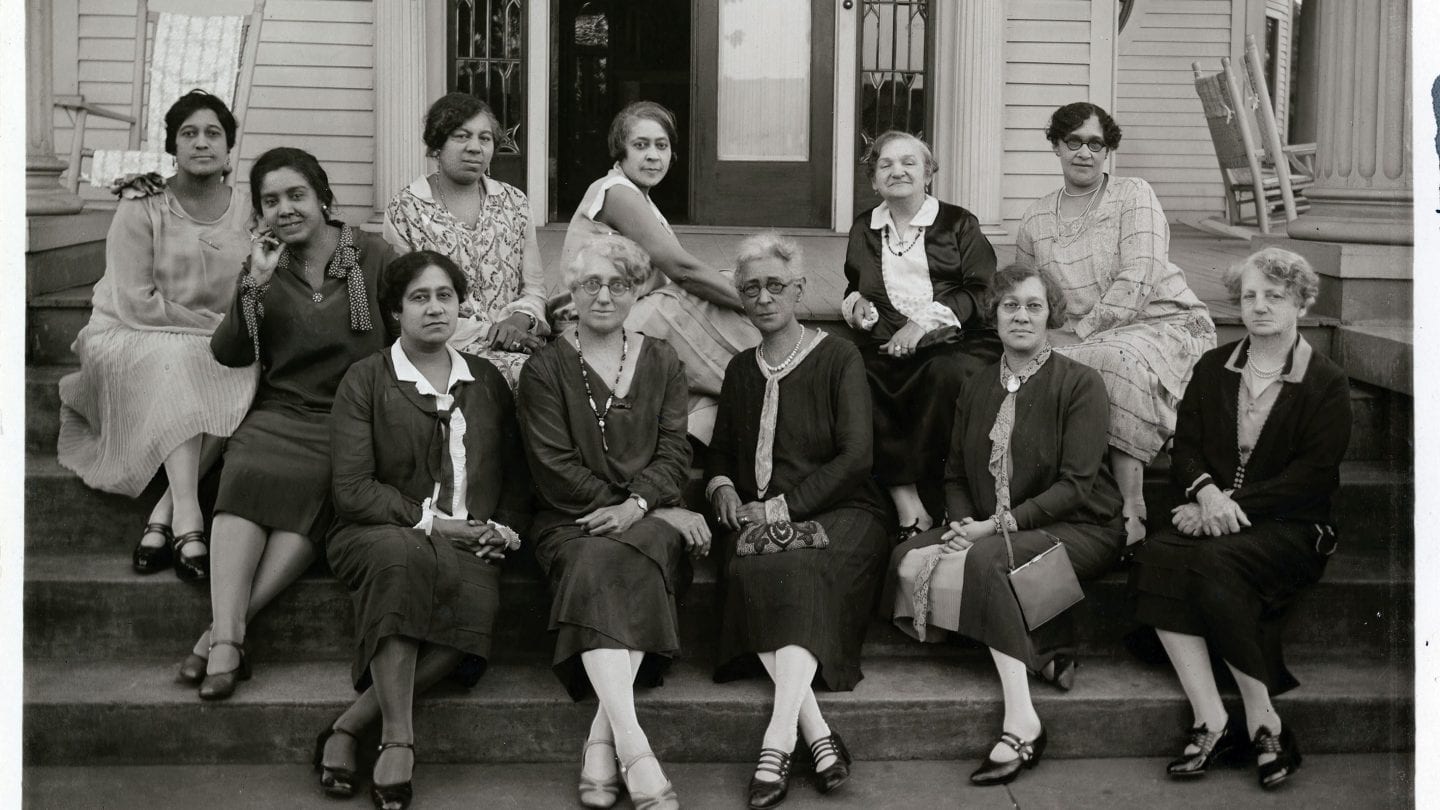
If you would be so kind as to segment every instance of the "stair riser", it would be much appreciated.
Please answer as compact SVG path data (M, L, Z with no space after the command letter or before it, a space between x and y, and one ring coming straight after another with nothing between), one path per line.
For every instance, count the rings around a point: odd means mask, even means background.
M70 347L79 331L87 324L91 310L87 307L30 307L27 311L26 336L26 363L32 365L77 364L78 359Z
M163 572L150 578L100 583L29 581L25 589L26 659L135 659L174 656L178 664L211 617L207 588L182 585ZM1334 583L1323 580L1291 607L1286 638L1288 644L1383 658L1409 651L1412 645L1413 587L1407 583ZM307 578L293 586L255 619L247 633L247 649L258 662L329 659L348 660L353 653L353 606L343 586L334 580ZM502 609L495 622L494 656L497 660L547 662L553 648L553 636L546 631L551 601L545 586L535 579L514 579L502 585ZM1087 602L1076 612L1076 629L1082 655L1123 654L1122 638L1132 629L1129 596L1122 576L1087 584ZM713 582L694 584L679 606L682 647L690 660L713 661L719 631ZM982 651L964 644L918 644L878 618L870 625L865 656L975 657Z
M209 706L198 701L177 707L27 704L24 719L24 758L27 766L76 764L103 765L205 763L300 763L309 761L315 735L345 707L338 701L295 707L235 702ZM557 685L555 699L506 702L448 698L421 699L416 708L416 736L420 762L569 762L576 759L594 711L594 702L570 703ZM868 701L817 695L828 722L842 733L857 760L940 759L977 760L989 749L1001 725L1002 713L998 684L991 700ZM1178 686L1171 700L1080 700L1052 694L1036 695L1036 705L1050 733L1046 757L1171 756L1192 716ZM768 721L769 701L709 700L689 705L647 702L643 689L637 702L638 715L653 747L666 762L752 761ZM1280 708L1307 753L1402 751L1413 748L1413 700L1324 700L1300 697L1280 699ZM1232 698L1229 711L1239 713L1242 707ZM715 685L715 695L724 695L728 686Z

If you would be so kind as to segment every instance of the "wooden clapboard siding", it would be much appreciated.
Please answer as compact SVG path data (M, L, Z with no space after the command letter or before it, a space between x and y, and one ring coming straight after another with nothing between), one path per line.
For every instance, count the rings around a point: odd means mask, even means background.
M1292 42L1292 26L1293 18L1291 0L1266 0L1266 16L1275 18L1278 22L1276 63L1276 78L1272 101L1275 107L1277 123L1283 140L1288 130L1290 71L1290 61ZM1265 56L1263 50L1266 46L1265 28L1255 34L1262 51L1262 61Z
M1223 210L1223 187L1201 105L1194 89L1191 62L1199 61L1206 70L1218 70L1221 57L1233 56L1233 25L1242 23L1245 0L1176 0L1140 5L1120 38L1117 60L1115 117L1125 133L1115 161L1117 173L1142 177L1152 185L1171 220L1215 214Z
M1051 113L1060 105L1091 98L1091 64L1096 56L1092 42L1092 18L1097 6L1109 5L1088 0L1014 0L1006 4L1007 17L1005 46L1003 131L999 136L1003 143L1001 213L1007 234L994 242L1012 243L1020 218L1033 201L1055 189L1060 183L1058 164L1043 133Z
M267 148L282 145L300 147L315 154L328 171L343 219L356 223L365 221L374 209L374 6L369 0L267 0L238 170L242 187L255 158ZM74 37L78 64L70 74L77 83L76 89L90 102L127 112L131 102L136 2L132 0L75 0L75 19L56 19L57 38ZM92 118L87 127L86 145L96 148L124 148L128 138L125 125ZM220 10L217 6L248 8L249 0L151 0L151 8L159 11ZM57 111L54 121L57 152L68 153L74 132L67 114ZM106 192L81 185L82 195L98 200L109 198Z

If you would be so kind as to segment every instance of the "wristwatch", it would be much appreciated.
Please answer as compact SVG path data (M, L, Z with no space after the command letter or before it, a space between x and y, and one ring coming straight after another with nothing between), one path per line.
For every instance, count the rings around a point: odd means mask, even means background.
M629 496L629 500L633 500L639 507L642 510L642 514L648 513L649 509L648 502L640 495L636 493L631 493Z
M523 315L529 320L529 324L526 331L532 333L536 332L538 325L538 319L532 314L523 311L519 313Z

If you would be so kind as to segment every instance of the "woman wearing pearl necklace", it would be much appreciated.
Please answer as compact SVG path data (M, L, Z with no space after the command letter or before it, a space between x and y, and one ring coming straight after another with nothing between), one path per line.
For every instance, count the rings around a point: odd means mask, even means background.
M861 678L860 653L890 546L885 527L888 505L871 475L872 417L863 361L854 344L807 328L794 317L805 283L798 245L774 232L763 232L741 243L736 284L748 316L763 336L758 350L738 353L727 369L706 470L708 495L719 522L730 530L719 545L723 590L718 682L766 672L774 682L774 704L749 796L751 808L774 807L786 797L791 753L803 739L815 764L817 790L829 793L849 779L851 758L840 737L823 719L810 684L817 681L832 691L851 691ZM744 556L735 553L739 532L750 525L812 521L823 527L829 547Z
M1249 334L1241 341L1214 349L1201 358L1180 407L1171 470L1187 501L1173 511L1172 528L1151 538L1138 552L1130 583L1136 594L1136 619L1156 628L1194 713L1187 746L1167 770L1173 778L1196 778L1229 752L1253 744L1260 786L1270 790L1288 779L1302 762L1290 725L1283 725L1270 699L1299 685L1284 663L1280 646L1285 611L1298 594L1318 581L1337 545L1330 500L1339 483L1339 467L1348 444L1351 422L1348 378L1342 369L1312 348L1298 332L1298 322L1317 295L1319 278L1303 257L1285 250L1268 247L1227 271L1224 281ZM1244 722L1227 716L1213 676L1210 649L1219 653L1237 683L1244 705Z
M1017 233L1017 262L1028 263L1053 276L1065 290L1068 306L1063 325L1050 336L1056 351L1100 370L1111 402L1109 433L1112 466L1123 496L1128 544L1137 543L1145 537L1147 512L1143 492L1144 467L1154 459L1174 429L1177 405L1198 357L1215 345L1215 330L1204 304L1190 290L1181 269L1168 261L1168 225L1155 193L1143 179L1112 176L1104 171L1106 158L1120 145L1121 129L1102 107L1079 101L1056 109L1045 132L1062 169L1064 186L1032 204L1022 220Z

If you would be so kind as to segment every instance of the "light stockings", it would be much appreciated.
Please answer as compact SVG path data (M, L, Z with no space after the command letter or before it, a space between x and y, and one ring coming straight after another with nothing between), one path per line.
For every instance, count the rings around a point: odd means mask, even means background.
M927 511L918 491L917 484L906 484L890 487L888 491L896 509L899 527L904 528L915 525L923 531L933 527L934 519Z
M644 656L644 652L616 649L594 649L581 652L581 661L599 701L599 707L592 723L591 739L606 739L605 730L609 730L608 738L613 741L619 763L629 762L637 755L650 750L650 744L638 721L634 705L633 683ZM657 760L647 758L636 763L625 779L631 791L654 796L663 790L666 780ZM602 772L586 770L593 775L607 775Z
M1024 740L1035 741L1043 727L1034 708L1029 691L1028 671L1026 665L1019 660L991 648L991 653L1001 682L1004 704L1004 714L1002 729ZM997 742L989 756L995 762L1006 762L1014 759L1019 755L1011 747Z
M1205 640L1198 636L1157 629L1157 633L1175 669L1183 690L1192 707L1196 726L1203 724L1211 731L1219 731L1227 720L1227 715L1214 678L1211 660ZM1253 738L1256 731L1262 724L1278 735L1281 728L1280 719L1272 704L1268 688L1261 682L1227 663L1241 694L1245 710L1249 736ZM1199 750L1190 745L1186 750L1187 755ZM1273 760L1273 755L1265 754L1264 761Z

